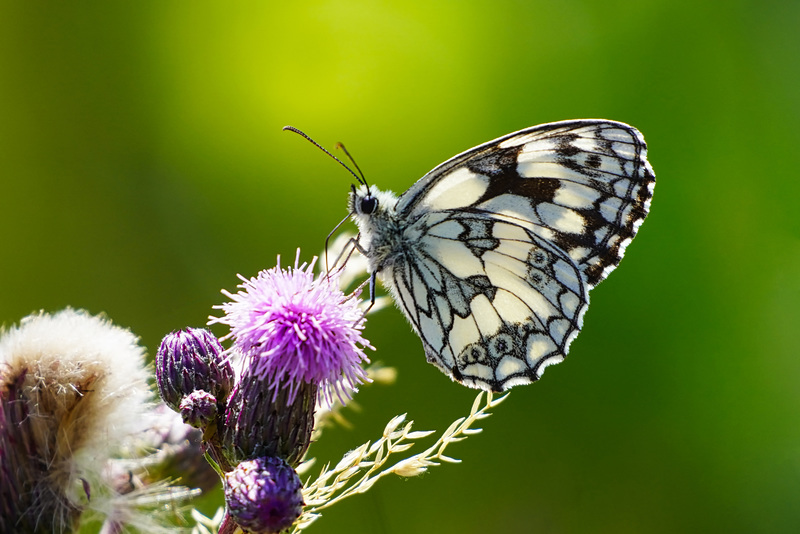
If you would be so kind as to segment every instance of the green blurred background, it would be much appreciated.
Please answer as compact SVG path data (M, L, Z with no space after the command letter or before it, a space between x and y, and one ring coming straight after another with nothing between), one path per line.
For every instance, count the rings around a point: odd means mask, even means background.
M658 181L652 212L619 270L591 294L593 303L569 358L532 386L517 388L477 435L449 450L464 463L437 468L413 480L390 479L326 512L310 532L576 533L797 532L800 528L800 378L798 323L800 237L798 154L800 140L800 2L568 1L341 1L245 4L151 2L60 4L4 3L0 20L0 322L10 326L31 311L72 306L105 313L140 336L152 354L165 332L188 325L201 326L238 279L274 265L278 253L288 262L301 246L304 260L320 252L326 235L343 216L351 178L333 161L281 126L296 125L330 148L344 141L372 183L401 192L432 167L464 149L518 129L553 120L596 117L627 121L645 132ZM459 386L426 363L420 345L397 309L373 315L366 331L378 350L374 357L399 369L397 385L366 387L357 398L362 411L347 413L353 429L330 429L311 451L322 460L334 460L350 448L378 436L389 417L407 411L419 429L439 429L469 410L475 392Z

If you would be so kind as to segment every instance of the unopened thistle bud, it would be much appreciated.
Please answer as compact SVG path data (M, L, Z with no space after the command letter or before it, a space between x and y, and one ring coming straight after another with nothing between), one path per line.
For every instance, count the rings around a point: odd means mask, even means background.
M218 412L217 405L217 399L210 393L200 390L196 390L183 398L179 406L179 411L185 423L195 428L204 429L215 420Z
M289 528L300 517L304 504L302 494L302 484L296 472L287 463L280 459L267 457L254 459L240 463L232 472L226 474L224 484L225 498L229 513L233 520L246 531L255 534L272 534L281 532Z
M180 412L183 399L197 391L206 392L219 403L223 403L232 387L234 375L230 362L225 358L222 347L216 337L205 329L189 328L166 335L162 341L156 356L156 379L159 392L165 403L174 410ZM192 401L187 401L187 416L191 418L199 415L194 410L209 410L208 406L200 407L197 402L203 403L196 394ZM198 419L193 420L198 423Z

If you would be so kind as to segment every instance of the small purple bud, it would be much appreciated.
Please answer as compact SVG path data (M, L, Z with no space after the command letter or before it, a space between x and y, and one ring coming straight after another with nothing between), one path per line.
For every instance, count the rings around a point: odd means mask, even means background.
M304 505L301 482L296 472L284 460L266 457L242 462L231 472L225 475L224 488L225 498L229 513L235 522L245 530L254 534L272 534L281 532L291 527L300 516Z
M209 392L218 402L224 402L233 385L234 373L230 363L223 354L224 349L215 336L205 329L189 328L168 334L162 341L156 356L156 379L160 395L166 404L175 411L179 411L182 399L196 390Z
M196 390L184 397L179 406L179 410L184 422L189 425L196 428L203 429L213 422L217 414L217 400L212 394L201 390Z

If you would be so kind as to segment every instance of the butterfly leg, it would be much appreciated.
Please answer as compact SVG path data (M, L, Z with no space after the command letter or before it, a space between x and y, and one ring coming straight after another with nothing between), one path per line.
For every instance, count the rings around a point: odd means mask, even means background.
M330 240L333 235L342 225L345 222L350 218L350 214L348 216L341 220L328 235L326 238L324 247L325 253L325 263L326 273L330 271L328 260L328 254L329 244ZM353 239L351 239L345 246L341 253L339 255L334 265L338 264L338 263L347 247ZM349 253L352 254L352 251Z
M363 249L358 244L358 236L354 237L349 239L342 248L341 252L338 254L333 266L335 268L339 267L341 262L342 268L347 262L356 250L363 253ZM326 245L326 255L327 253L327 243Z
M376 298L375 294L376 278L376 273L374 272L370 274L369 283L369 287L370 303L364 313L365 315L371 310L375 303Z
M375 304L376 298L376 282L377 272L371 272L369 280L369 286L370 304L364 311L364 316L370 311ZM361 246L358 240L360 234L350 239L347 245L352 245L352 248L347 256L348 260L350 256L356 250L368 258L367 250ZM346 264L347 259L345 261Z

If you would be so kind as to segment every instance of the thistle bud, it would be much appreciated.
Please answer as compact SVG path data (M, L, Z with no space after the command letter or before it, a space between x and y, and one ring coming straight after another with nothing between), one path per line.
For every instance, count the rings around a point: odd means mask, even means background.
M181 400L196 390L207 392L215 398L217 402L224 402L233 384L234 374L230 364L223 355L223 349L216 337L205 329L186 328L188 329L167 334L162 341L156 356L156 379L159 392L165 403L175 411L180 411Z
M185 423L195 428L204 429L215 420L217 413L217 400L213 395L205 391L200 390L196 390L183 398L179 406L179 411Z
M274 534L288 529L300 516L304 505L301 482L296 472L284 461L278 458L266 457L242 462L232 472L225 474L224 489L228 512L234 521L246 531L256 534Z

